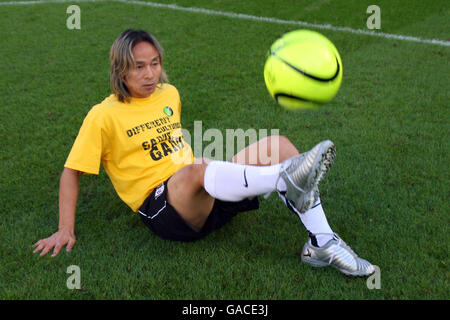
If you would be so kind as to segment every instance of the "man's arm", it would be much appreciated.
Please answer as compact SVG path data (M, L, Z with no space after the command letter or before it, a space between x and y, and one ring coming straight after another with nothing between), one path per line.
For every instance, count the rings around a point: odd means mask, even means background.
M66 250L70 251L76 242L76 238L74 233L75 221L75 215L79 189L79 182L82 174L82 172L74 170L65 167L60 178L59 199L59 220L58 231L49 237L38 241L33 245L36 249L32 252L35 253L41 251L40 256L43 256L54 248L52 256L54 258L58 254L62 247L66 245Z

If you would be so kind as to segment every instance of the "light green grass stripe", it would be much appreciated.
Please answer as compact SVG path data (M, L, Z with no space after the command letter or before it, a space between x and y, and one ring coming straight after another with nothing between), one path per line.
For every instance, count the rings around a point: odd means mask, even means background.
M450 41L448 41L437 39L428 39L412 36L370 31L362 29L355 29L347 27L341 27L328 24L315 24L302 21L286 20L270 17L256 16L245 14L212 10L208 9L192 7L184 7L173 4L165 4L152 2L121 0L43 0L41 1L20 1L0 2L0 5L29 5L45 3L65 3L88 2L120 2L128 4L141 5L152 7L164 8L174 10L220 16L232 18L264 22L280 24L295 25L309 28L326 30L378 37L387 39L404 41L444 46L450 46Z

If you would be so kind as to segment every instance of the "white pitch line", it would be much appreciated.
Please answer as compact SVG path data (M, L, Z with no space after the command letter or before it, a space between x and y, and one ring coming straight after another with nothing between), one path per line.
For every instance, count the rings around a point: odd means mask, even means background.
M231 18L279 24L294 25L315 29L319 29L363 35L379 37L389 39L444 46L450 46L450 41L448 41L437 39L429 39L405 35L385 33L381 32L369 31L362 29L355 29L347 27L340 27L327 24L317 24L301 21L289 20L285 20L277 18L250 15L246 14L212 10L203 8L189 7L184 7L173 4L166 4L151 2L128 0L43 0L39 1L20 1L0 2L0 5L28 5L48 3L60 3L95 2L117 2L136 5L142 5L151 7L162 8L173 10L210 15L222 16Z

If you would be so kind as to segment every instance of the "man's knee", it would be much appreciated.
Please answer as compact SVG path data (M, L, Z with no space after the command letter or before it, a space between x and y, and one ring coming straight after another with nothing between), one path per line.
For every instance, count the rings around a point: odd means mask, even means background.
M184 185L193 187L193 189L198 189L199 187L203 187L204 183L204 174L207 166L207 162L199 162L201 163L196 163L188 165L184 167L178 172L174 175L178 183Z
M281 136L276 136L277 140L278 138L278 143L285 145L286 144L292 144L292 143L286 136L280 135Z
M275 147L275 149L280 147L289 146L293 145L289 138L283 135L274 135L268 137L268 145L272 147Z
M290 140L290 139L285 136L277 136L272 138L272 145L271 149L273 154L275 152L278 157L277 161L281 162L285 160L298 154L299 152L297 148L295 146Z

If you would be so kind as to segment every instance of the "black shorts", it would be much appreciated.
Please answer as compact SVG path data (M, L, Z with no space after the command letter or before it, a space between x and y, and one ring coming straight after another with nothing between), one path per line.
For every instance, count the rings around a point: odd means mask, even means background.
M258 209L259 207L259 202L257 197L251 200L246 199L239 202L227 202L216 199L211 212L201 230L197 232L187 225L178 213L167 201L167 181L154 189L152 193L147 198L139 209L142 220L147 227L159 236L165 239L180 241L194 241L204 237L213 231L218 229L230 221L238 213Z

